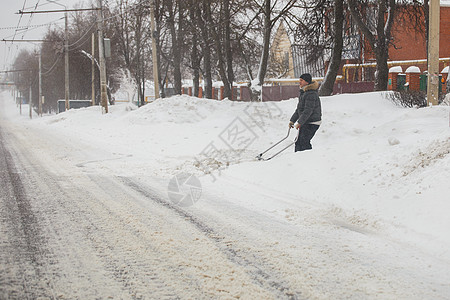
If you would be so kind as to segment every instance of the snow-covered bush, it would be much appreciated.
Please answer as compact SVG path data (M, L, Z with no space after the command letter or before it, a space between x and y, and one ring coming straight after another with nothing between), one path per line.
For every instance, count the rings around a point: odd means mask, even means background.
M408 90L406 91L394 91L386 94L387 99L391 99L390 100L397 105L410 108L415 107L426 107L427 105L426 96L426 92L424 91L412 91Z

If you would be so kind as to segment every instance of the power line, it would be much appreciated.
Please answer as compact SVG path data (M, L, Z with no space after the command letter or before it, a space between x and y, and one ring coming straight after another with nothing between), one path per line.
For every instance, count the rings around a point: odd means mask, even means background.
M61 57L61 54L59 54L53 65L52 65L50 69L41 74L43 76L47 75L51 73L58 63Z
M49 13L66 12L70 12L87 11L91 11L100 10L100 8L83 8L79 9L72 9L56 10L38 11L27 11L19 10L17 14L30 14L45 13Z
M11 47L8 47L8 53L6 57L5 55L5 61L3 62L7 63L6 62L9 57L11 53ZM16 27L18 27L19 26L23 15L21 15L18 22ZM17 29L16 29L13 36L13 41L15 38L17 33ZM26 2L26 0L24 0L23 7L24 8L25 8Z
M69 47L72 47L82 40L82 39L86 37L88 33L90 33L92 28L97 24L95 23L93 23L81 37L75 42L69 45ZM80 47L86 43L86 41L85 41L77 47L75 47L71 50L76 50Z
M48 26L54 24L59 21L65 18L63 17L58 19L57 19L48 23L39 25L36 25L36 27L26 29L27 26L19 26L19 28L15 30L17 31L23 30L27 31L30 31L36 29L40 27ZM5 39L13 38L11 39L16 40L15 38L15 35L16 34L5 37ZM29 26L32 27L33 25Z
M22 39L20 40L6 39L2 39L2 41L7 42L17 43L20 42L27 42L31 43L36 42L59 42L59 40L51 40L35 39L30 39L26 40Z
M27 26L29 26L31 23L33 16L33 14L31 14L29 19L28 22ZM38 1L35 6L35 9L37 9L39 2L39 0ZM23 34L22 38L24 36Z
M56 21L53 21L48 23L36 25L31 25L11 27L0 27L0 30L7 30L16 29L18 30L23 29L36 28L40 27L44 27L56 22ZM58 21L64 18L61 18L57 20Z

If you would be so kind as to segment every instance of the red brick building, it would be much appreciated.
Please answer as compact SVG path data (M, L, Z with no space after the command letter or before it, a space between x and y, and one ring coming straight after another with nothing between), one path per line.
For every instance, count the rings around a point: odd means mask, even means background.
M427 44L425 30L425 17L423 12L416 12L416 18L412 19L402 8L397 13L392 30L392 44L389 50L389 59L388 63L389 67L400 66L404 73L409 66L414 66L418 67L422 73L427 70ZM368 42L366 41L360 44L359 58L344 59L342 74L347 82L356 81L370 81L374 79L375 63L375 57ZM440 67L440 71L450 64L450 0L441 0L440 19L440 56L441 60Z
M395 49L392 45L389 51L389 56L391 61L411 60L418 59L427 59L426 38L424 34L410 28L415 28L416 24L416 20L410 20L407 16L401 15L396 18L400 20L394 24L393 32ZM440 31L439 50L440 58L450 58L450 2L448 6L442 5L440 11ZM425 19L423 15L419 16L419 21L425 24Z

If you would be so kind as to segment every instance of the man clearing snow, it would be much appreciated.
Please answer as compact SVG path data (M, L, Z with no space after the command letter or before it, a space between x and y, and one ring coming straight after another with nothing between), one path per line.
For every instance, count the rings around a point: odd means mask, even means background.
M299 130L298 138L295 144L295 152L312 149L311 140L313 138L321 123L321 103L318 94L318 89L319 85L316 81L312 81L312 76L308 73L300 75L300 93L297 108L290 119L289 125L292 129L295 123L295 128Z

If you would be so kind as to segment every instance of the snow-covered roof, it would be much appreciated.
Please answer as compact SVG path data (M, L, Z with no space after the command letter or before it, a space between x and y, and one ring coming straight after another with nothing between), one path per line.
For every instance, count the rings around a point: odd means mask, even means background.
M406 71L406 73L421 73L420 68L416 66L410 66Z
M395 67L391 67L389 70L389 73L402 73L403 71L401 66L393 66Z

